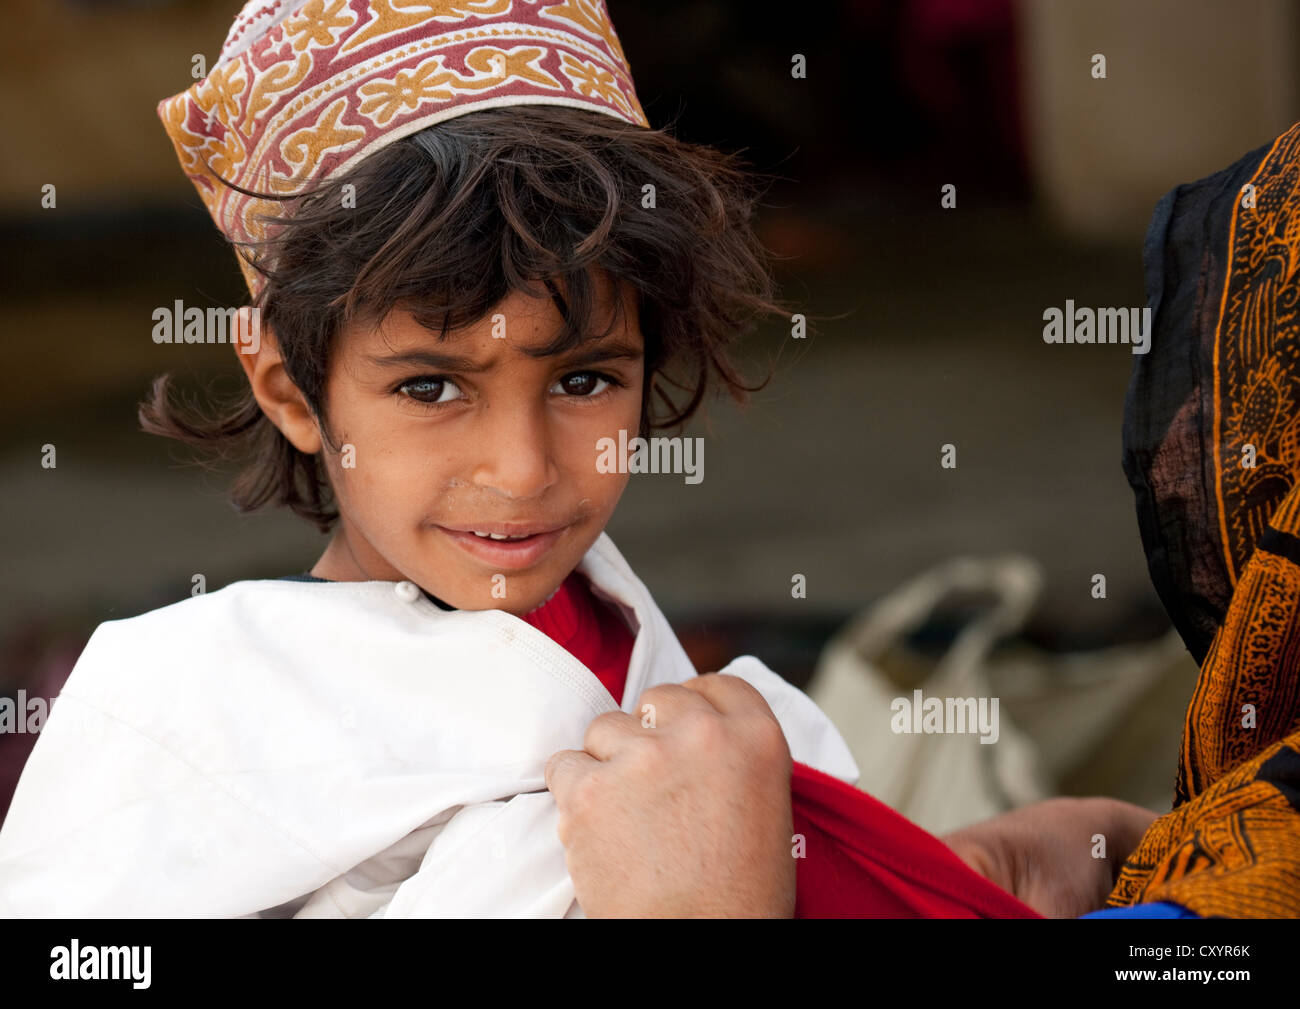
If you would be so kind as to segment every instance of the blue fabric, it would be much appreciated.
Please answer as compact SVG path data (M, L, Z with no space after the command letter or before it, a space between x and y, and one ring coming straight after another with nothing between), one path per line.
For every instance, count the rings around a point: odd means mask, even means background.
M1129 918L1150 919L1199 918L1200 916L1189 910L1169 902L1135 904L1129 907L1109 908L1082 915L1081 918Z

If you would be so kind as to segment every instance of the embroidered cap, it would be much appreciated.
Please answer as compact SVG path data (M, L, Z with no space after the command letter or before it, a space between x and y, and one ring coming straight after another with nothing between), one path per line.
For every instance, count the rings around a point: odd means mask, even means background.
M594 109L639 126L649 127L604 0L250 0L236 19L209 75L185 91L159 103L158 113L182 164L221 232L234 243L263 240L269 235L258 215L283 212L274 201L245 196L222 181L253 191L286 196L334 178L389 143L444 120L485 108L532 103ZM254 298L266 281L240 256L240 265Z

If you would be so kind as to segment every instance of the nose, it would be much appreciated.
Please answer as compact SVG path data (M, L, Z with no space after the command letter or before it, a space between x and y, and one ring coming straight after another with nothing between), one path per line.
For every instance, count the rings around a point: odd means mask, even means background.
M506 498L530 499L539 496L558 481L559 473L552 452L552 438L544 403L518 402L514 404L499 403L486 410L475 433L473 481L476 486L492 490Z

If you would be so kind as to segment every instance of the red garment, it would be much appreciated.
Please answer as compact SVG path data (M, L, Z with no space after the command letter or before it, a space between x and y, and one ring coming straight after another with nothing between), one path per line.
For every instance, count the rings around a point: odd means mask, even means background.
M522 617L524 621L545 633L595 673L617 703L621 703L634 639L622 618L605 602L594 595L585 576L573 571L547 602Z
M1039 918L1043 916L968 867L941 841L867 793L814 768L794 762L792 777L794 831L806 837L806 857L798 861L795 918L877 917L904 918Z
M793 833L803 836L803 857L797 859L796 918L873 917L910 918L966 917L1037 918L1039 914L970 869L942 842L868 794L814 768L795 762L792 775ZM548 635L592 670L620 705L634 637L619 614L591 593L586 578L574 571L550 600L522 618Z

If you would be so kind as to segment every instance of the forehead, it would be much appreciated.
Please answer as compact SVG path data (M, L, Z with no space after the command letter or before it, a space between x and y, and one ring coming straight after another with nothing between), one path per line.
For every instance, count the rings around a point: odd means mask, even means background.
M540 284L529 290L513 290L483 317L471 323L448 330L444 337L439 329L424 326L410 309L399 306L378 322L348 327L348 356L359 356L361 363L383 364L391 362L462 367L469 364L490 364L509 354L538 358L564 330L564 317L548 290ZM558 352L556 356L567 357L604 351L606 357L630 358L642 354L644 345L637 319L636 287L625 281L615 287L612 283L596 281L592 289L592 316L580 325L584 335L575 346ZM564 286L556 282L556 286L564 297Z

